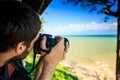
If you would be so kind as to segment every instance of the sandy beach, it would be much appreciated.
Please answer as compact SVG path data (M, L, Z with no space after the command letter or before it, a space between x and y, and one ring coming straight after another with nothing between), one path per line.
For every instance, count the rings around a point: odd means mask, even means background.
M79 63L66 59L62 61L61 60L60 65L63 65L68 68L72 70L71 74L72 74L78 77L83 80L115 80L115 69L113 69L109 68L109 65L107 64L102 64L101 62L97 61L96 60L95 64L88 64L87 62L87 64L83 62Z

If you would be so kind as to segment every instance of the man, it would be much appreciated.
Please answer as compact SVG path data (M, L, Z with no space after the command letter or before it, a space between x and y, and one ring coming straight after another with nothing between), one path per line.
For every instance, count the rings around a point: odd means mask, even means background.
M38 38L39 36L39 32L41 24L39 17L36 12L35 13L32 9L20 2L12 1L1 1L0 4L0 42L0 80L30 80L30 79L27 74L21 74L25 72L24 70L22 71L17 71L20 73L14 73L14 69L15 71L17 68L13 63L13 61L24 59L28 54L29 51L33 48L34 44ZM51 78L53 74L53 72L56 66L64 57L64 56L68 49L68 44L66 44L66 48L65 49L64 43L64 39L60 37L56 37L59 41L52 49L49 54L48 54L43 58L42 63L42 71L41 69L41 64L38 65L36 74L34 79L37 80L51 80ZM41 42L40 48L41 46L41 48L46 50L47 49L45 43L46 45L46 37L44 36ZM9 66L14 66L14 68L10 71L8 67ZM43 52L40 52L42 57L43 56L47 53ZM16 74L19 74L19 77L16 77ZM6 66L7 64L7 68ZM41 71L39 71L40 69Z

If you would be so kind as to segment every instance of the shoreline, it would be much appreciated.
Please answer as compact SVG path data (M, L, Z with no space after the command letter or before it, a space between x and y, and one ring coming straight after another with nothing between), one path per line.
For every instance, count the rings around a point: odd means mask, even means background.
M90 64L81 61L80 63L74 61L69 59L66 59L62 61L61 60L60 65L63 65L68 68L72 70L72 73L70 73L80 78L82 78L82 80L115 80L115 71L114 70L116 69L111 69L109 68L109 64L103 64L102 62L98 61L97 61L94 63L88 63Z

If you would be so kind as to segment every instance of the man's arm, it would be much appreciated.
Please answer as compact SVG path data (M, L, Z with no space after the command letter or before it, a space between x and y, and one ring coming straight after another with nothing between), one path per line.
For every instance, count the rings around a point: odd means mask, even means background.
M56 66L52 66L51 64L45 64L42 70L42 72L39 78L39 80L51 80L52 76L53 76L54 70Z
M39 78L41 74L43 66L43 62L41 61L37 67L35 73L34 80L39 80Z
M40 63L37 68L35 74L34 80L49 80L50 79L51 80L52 77L54 72L55 66L53 66L50 64L44 64L44 65L43 67L43 63Z
M36 71L39 72L35 75L37 75L35 79L35 80L51 80L52 77L54 72L55 67L58 65L61 60L63 60L64 56L68 49L68 44L66 44L66 50L64 44L64 39L59 37L59 41L56 46L52 48L51 52L45 56L42 62L43 62L42 71L41 73L40 64L39 67L36 69L40 71ZM41 48L46 49L46 44L45 46L46 42L46 37L43 37L43 39L41 43ZM45 55L47 53L41 52L41 55ZM39 79L38 78L39 76Z

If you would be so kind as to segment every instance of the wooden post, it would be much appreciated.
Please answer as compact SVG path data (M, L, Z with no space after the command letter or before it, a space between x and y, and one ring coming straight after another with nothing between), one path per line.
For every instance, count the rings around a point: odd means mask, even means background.
M118 22L117 27L117 45L116 58L116 80L120 80L120 0L118 0L118 8L117 9L118 13L117 24Z

